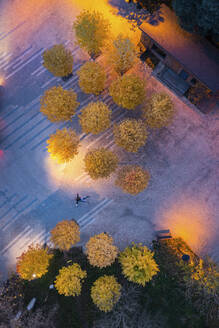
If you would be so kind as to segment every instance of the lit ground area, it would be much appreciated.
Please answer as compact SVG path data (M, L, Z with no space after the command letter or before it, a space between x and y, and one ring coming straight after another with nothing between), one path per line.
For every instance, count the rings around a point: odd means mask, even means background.
M73 88L78 94L80 105L78 111L96 97L84 95L79 89L75 72L88 57L74 43L74 35L72 31L73 20L82 8L95 8L103 11L111 21L113 34L125 30L133 36L134 32L129 30L130 24L123 18L116 15L116 8L109 5L106 0L49 0L9 0L0 3L0 73L5 89L5 100L0 112L1 122L1 148L3 152L0 159L0 232L1 271L4 277L7 268L14 265L16 257L32 242L44 242L49 238L49 230L60 220L75 218L81 226L81 244L85 243L91 235L104 231L110 232L121 249L133 240L149 244L154 236L154 231L161 228L170 228L173 234L183 237L195 250L209 253L215 260L219 262L219 224L218 215L219 211L218 192L219 168L218 161L219 151L218 128L219 110L205 115L186 105L166 88L153 78L148 78L148 94L153 90L164 90L169 93L174 101L177 112L173 124L167 128L151 132L148 142L137 154L127 154L113 144L112 128L95 138L81 133L76 114L72 122L56 125L48 121L39 111L39 100L45 90L51 86L60 84L65 88ZM93 182L83 171L83 157L87 150L98 145L102 145L112 149L119 155L122 163L139 163L150 171L151 177L148 189L136 196L128 196L113 186L113 177L108 181ZM57 129L66 126L76 129L81 139L80 153L72 163L60 166L50 160L46 150L46 138ZM64 43L73 53L75 62L73 78L67 82L53 76L42 67L42 54L45 49L58 43ZM117 122L127 115L126 111L116 106L105 91L101 98L109 105L113 112L113 122ZM82 195L90 195L89 203L76 208L73 201L77 191ZM136 31L136 41L140 35Z

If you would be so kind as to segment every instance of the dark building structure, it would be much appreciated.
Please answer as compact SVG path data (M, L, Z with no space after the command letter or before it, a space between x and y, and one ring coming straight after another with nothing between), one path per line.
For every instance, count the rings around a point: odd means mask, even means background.
M146 61L149 57L154 70L153 74L166 85L175 91L178 95L187 97L193 103L201 110L208 112L215 105L218 100L219 92L219 50L203 38L185 31L179 26L175 13L165 5L162 5L159 11L144 22L139 27L142 32L140 45L143 49L141 59Z

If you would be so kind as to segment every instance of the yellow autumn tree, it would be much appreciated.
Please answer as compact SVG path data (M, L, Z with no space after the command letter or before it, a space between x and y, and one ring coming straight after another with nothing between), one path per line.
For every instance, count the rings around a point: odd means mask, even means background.
M51 122L59 122L64 121L71 120L73 115L75 115L76 110L79 104L79 102L77 102L77 94L72 90L65 90L60 86L57 87L55 86L45 91L43 96L41 97L40 102L41 107L40 110Z
M174 112L175 112L173 103L171 99L168 94L164 93L156 93L152 95L147 104L142 110L142 114L144 119L146 119L146 123L149 127L154 128L161 128L166 126L172 122L174 116Z
M17 259L16 268L16 270L19 276L23 279L28 280L32 280L36 278L40 278L45 274L47 273L50 261L53 256L52 254L48 254L48 249L44 249L38 244L36 245L30 245L27 250L28 251L23 252Z
M120 168L117 173L117 177L115 181L115 184L119 187L125 192L130 194L135 195L141 192L147 187L150 177L150 176L149 172L137 165L127 165Z
M107 312L111 311L113 307L118 301L121 295L121 285L119 284L114 276L110 276L104 275L96 280L91 288L91 297L95 305L102 311Z
M139 77L136 75L132 74L130 75L124 75L120 77L111 83L109 90L109 93L113 100L117 105L125 108L130 110L134 109L144 101L145 95L145 84L143 80Z
M89 174L92 179L105 178L109 177L116 169L118 164L118 159L117 155L110 151L104 148L99 148L90 151L87 153L84 159L85 167L85 171Z
M153 255L154 255L146 246L142 246L142 243L137 244L133 243L132 247L126 247L124 251L120 253L119 257L119 261L121 264L123 273L129 281L145 286L146 282L150 281L154 275L156 275L159 270L158 266L155 261Z
M54 228L50 231L51 235L50 240L51 238L52 243L61 250L63 251L67 251L75 244L80 241L80 232L79 225L73 220L65 220L58 222Z
M44 67L50 71L53 75L59 77L63 77L68 75L72 73L73 65L73 57L70 50L65 49L65 48L62 44L58 44L47 50L43 52L43 63Z
M105 233L101 233L90 238L89 240L86 244L86 253L89 261L91 265L96 266L100 268L103 268L110 265L114 262L116 258L118 253L118 249L113 243L113 238L107 234Z
M135 64L137 57L137 51L135 46L129 38L120 34L119 34L112 44L110 44L106 50L108 60L109 64L113 67L116 72L122 75L128 71Z
M57 130L55 134L50 135L50 137L47 141L48 145L47 147L51 157L55 159L58 163L64 163L69 161L73 159L76 154L77 156L78 152L79 142L79 138L76 134L76 133L73 129L69 129L65 128L61 130Z
M79 117L82 130L85 133L99 134L110 127L111 119L111 111L108 107L107 105L100 101L96 101L98 102L93 102L89 103L86 107L82 109L82 113Z
M73 265L66 267L61 268L58 275L54 283L55 287L57 290L59 294L67 296L77 296L81 294L81 284L86 277L87 275L86 271L82 270L79 264L75 263Z
M145 126L141 120L129 119L127 119L118 124L114 124L114 139L116 144L124 149L129 152L137 152L139 148L145 145L147 138L148 133L145 127Z
M75 21L73 25L73 29L75 30L76 38L77 42L81 48L85 49L89 54L93 59L100 54L106 40L108 39L110 30L110 24L108 20L104 18L104 16L101 12L95 11L84 10L77 16Z
M78 77L79 75L79 85L83 92L89 94L93 94L98 95L104 90L106 78L106 74L103 69L98 63L92 62L86 62L85 64L81 66L81 67L77 72Z

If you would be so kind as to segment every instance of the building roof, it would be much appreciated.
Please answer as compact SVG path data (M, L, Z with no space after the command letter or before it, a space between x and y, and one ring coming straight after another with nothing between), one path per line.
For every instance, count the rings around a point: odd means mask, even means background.
M162 5L161 8L156 15L154 15L146 21L141 24L139 28L164 49L168 53L174 57L190 72L210 89L214 92L219 91L219 50L208 42L209 41L185 31L178 25L176 14L165 5Z

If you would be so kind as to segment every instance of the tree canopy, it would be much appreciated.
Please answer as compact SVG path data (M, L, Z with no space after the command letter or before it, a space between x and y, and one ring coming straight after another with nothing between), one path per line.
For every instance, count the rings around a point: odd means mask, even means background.
M115 143L119 146L130 152L137 152L139 148L143 146L146 143L147 135L148 134L145 126L141 120L129 119L127 119L118 124L114 124L114 135Z
M94 58L101 53L101 51L104 45L105 40L108 38L110 30L110 24L108 20L104 18L103 14L97 11L84 10L77 16L75 21L73 27L75 31L77 42L81 48L85 49L89 54L90 56Z
M105 104L101 101L96 101L98 102L93 102L89 103L86 107L82 109L82 113L79 117L80 122L83 132L86 133L98 134L102 132L110 127L111 119L111 111L106 104Z
M127 72L134 64L136 60L137 56L137 51L134 44L132 42L128 37L124 36L120 33L115 40L109 46L107 50L107 55L109 64L113 67L116 72L122 75L123 74Z
M83 282L83 280L87 275L86 271L82 270L79 264L75 263L70 266L61 268L58 275L54 283L57 290L59 294L67 296L76 296L80 295L81 291L81 282Z
M119 284L114 276L109 276L105 275L103 276L102 276L96 280L91 288L91 297L94 303L101 311L108 312L112 310L113 306L117 303L119 299L121 294L120 289L121 291L121 285Z
M54 228L50 231L51 235L50 240L51 238L52 243L61 250L67 251L75 244L80 241L80 233L79 226L75 221L71 220L65 220L58 222Z
M143 116L146 120L146 123L149 127L154 128L161 128L166 126L172 122L174 115L175 112L173 103L171 99L168 94L164 93L154 93L148 101L148 102L145 107L142 108L142 112Z
M117 173L117 177L115 181L115 184L119 187L125 192L130 194L135 195L139 193L144 190L147 186L150 178L150 176L149 172L137 165L127 165L120 168Z
M120 253L119 257L119 261L121 264L123 273L129 281L134 282L143 286L152 279L153 276L156 275L159 270L157 265L153 257L153 253L147 247L142 245L141 243L137 244L133 243L132 247L126 247L124 251Z
M88 258L89 261L91 265L96 266L100 268L103 268L110 265L114 262L116 258L118 253L118 249L117 248L113 243L113 238L107 234L105 233L101 233L99 234L94 236L90 238L88 242L86 244L86 251Z
M115 103L119 106L123 107L127 109L134 109L143 102L145 95L145 86L144 82L141 78L136 75L132 74L133 75L124 75L120 77L111 83L109 90L109 93Z
M206 36L208 35L212 36L212 37L215 42L219 42L219 0L189 0L191 1L183 0L173 0L173 8L177 16L178 16L181 27L190 32L198 33L198 34Z
M83 92L87 93L88 94L93 94L98 95L104 90L106 78L106 73L105 73L103 68L97 63L93 62L86 62L77 72L77 73L79 77L79 85Z
M77 102L77 94L72 90L65 90L60 86L56 87L56 85L48 90L46 90L40 100L41 107L40 110L51 122L57 122L71 120L73 115L75 115L76 110L77 106L78 108L79 102Z
M50 260L53 256L52 254L48 254L48 249L44 249L38 244L36 245L30 245L27 250L28 251L23 252L17 259L16 270L19 275L22 279L28 280L32 280L36 278L41 278L43 275L47 273Z
M64 163L69 161L73 159L76 154L77 156L78 152L79 142L79 138L76 134L76 133L73 129L69 129L65 128L61 130L56 130L56 133L51 135L47 141L48 145L48 147L47 145L48 151L51 155L51 157L55 159L58 163Z
M84 159L85 167L85 171L89 174L92 179L105 178L109 177L116 169L118 164L118 158L116 154L115 154L111 151L104 148L99 148L91 150L87 153Z
M70 50L65 49L65 47L61 44L57 44L59 45L55 45L50 49L44 51L43 56L43 61L44 59L43 65L55 76L59 77L63 77L68 75L72 73L73 65L73 57Z

